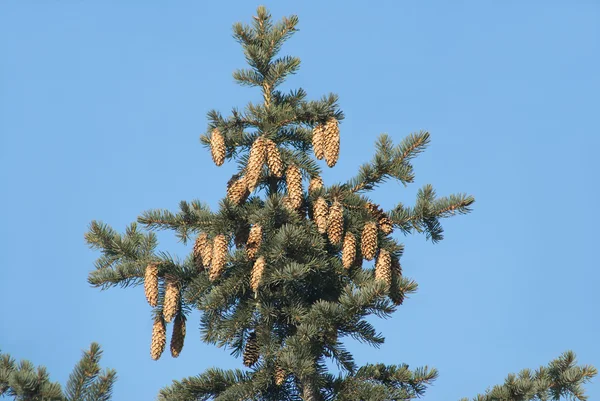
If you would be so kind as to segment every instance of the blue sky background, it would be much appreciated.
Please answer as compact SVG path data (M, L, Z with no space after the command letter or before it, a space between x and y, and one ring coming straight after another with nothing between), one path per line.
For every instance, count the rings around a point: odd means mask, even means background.
M419 235L405 239L404 273L420 282L420 290L389 320L376 323L388 340L378 351L359 344L351 345L358 361L436 366L442 374L425 399L454 400L481 392L523 367L536 368L571 348L582 362L600 366L598 227L598 149L600 145L600 2L577 1L390 1L368 2L328 1L267 2L275 18L294 13L300 16L300 31L282 51L302 58L302 70L288 81L286 88L304 87L312 98L336 91L347 117L342 126L342 157L336 168L324 170L325 182L343 181L371 156L376 135L387 131L395 140L423 128L432 132L432 147L415 161L417 183L407 188L390 182L375 196L387 208L399 201L410 203L420 185L432 182L440 195L464 191L476 196L475 213L445 222L446 240L434 246ZM106 350L103 365L119 371L114 400L150 400L170 381L203 372L209 366L242 367L227 351L200 343L197 314L190 319L185 347L178 360L165 353L158 363L149 358L151 316L141 288L101 292L85 281L97 254L88 249L82 237L92 219L101 219L120 231L143 211L152 208L176 209L180 200L201 199L214 206L222 196L233 165L217 168L197 139L206 128L205 114L211 107L225 112L261 97L256 90L235 86L230 72L245 65L240 48L231 37L231 25L237 21L249 22L258 3L243 1L32 1L0 1L0 168L2 222L0 226L0 349L48 367L54 380L64 383L81 350L96 340ZM183 255L191 250L161 233L162 249ZM591 400L600 398L599 377L588 387Z

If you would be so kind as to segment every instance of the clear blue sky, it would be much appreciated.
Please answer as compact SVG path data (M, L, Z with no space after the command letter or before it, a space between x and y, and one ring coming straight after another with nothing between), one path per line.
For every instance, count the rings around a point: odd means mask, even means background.
M347 117L342 126L341 161L323 174L327 183L345 179L372 154L375 137L385 131L397 140L414 130L427 129L432 133L432 147L415 162L417 179L408 189L392 183L383 186L376 197L388 208L398 201L410 203L419 185L432 182L440 195L464 191L476 196L475 213L445 222L446 240L435 246L419 236L406 238L405 274L420 282L420 291L405 303L391 320L377 322L388 341L379 351L358 344L351 347L359 361L436 366L442 374L425 399L452 400L473 395L502 380L507 373L543 364L572 348L583 362L600 366L598 227L600 120L600 3L596 1L477 1L378 1L376 6L356 1L267 2L275 18L294 13L300 16L300 30L282 51L302 58L302 69L285 87L303 87L313 99L335 91ZM1 350L48 367L54 380L64 383L81 350L96 340L105 350L103 365L119 371L114 400L150 400L172 380L199 373L211 366L241 367L226 351L200 343L197 314L190 319L185 348L177 360L166 353L158 363L149 358L151 316L141 288L102 291L89 287L85 280L97 254L88 249L82 237L91 219L99 219L121 230L141 212L153 208L176 209L180 200L202 199L215 206L234 166L215 167L197 138L206 128L205 112L212 108L225 112L261 97L257 91L236 86L230 72L245 65L239 46L231 37L231 24L250 20L258 3L243 1L44 1L4 0L0 2L0 210L0 258ZM182 255L190 249L161 234L162 248ZM588 387L591 400L600 398L599 377Z

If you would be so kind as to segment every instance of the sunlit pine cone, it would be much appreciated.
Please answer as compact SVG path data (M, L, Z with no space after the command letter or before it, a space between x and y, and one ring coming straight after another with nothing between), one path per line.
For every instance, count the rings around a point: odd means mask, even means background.
M377 227L376 223L372 222L367 222L364 227L361 238L361 252L363 256L366 260L371 260L374 258L377 251L378 240L377 237Z
M356 240L353 234L349 232L347 232L344 237L342 248L342 264L344 268L349 269L353 265L356 255Z
M342 239L344 223L343 214L343 207L339 201L335 200L332 204L329 213L328 224L327 231L329 239L332 244L339 244Z
M186 320L184 315L180 313L176 316L173 327L172 331L172 335L170 345L170 349L172 357L177 358L180 354L183 347L186 333Z
M227 256L228 250L228 245L226 237L221 234L215 237L213 243L213 247L211 268L209 274L209 279L212 281L216 280L221 274L224 268Z
M227 198L233 203L237 205L242 204L246 200L250 193L248 186L247 180L245 176L239 177L235 176L230 181L227 190Z
M320 160L324 158L325 144L324 138L325 132L325 128L323 124L318 124L313 128L312 135L312 144L314 153L316 158Z
M299 168L294 165L290 165L286 171L286 179L288 195L290 205L293 209L298 210L302 206L303 200L302 179L302 175Z
M214 162L217 166L221 166L224 162L226 154L226 147L224 138L218 128L214 128L212 131L211 140L210 138L211 154Z
M386 284L386 293L390 289L392 282L391 256L387 250L381 249L378 256L376 263L375 270L375 279L384 281Z
M251 227L246 247L247 254L249 259L254 259L259 249L262 242L262 226L256 224Z
M165 323L162 317L159 317L155 319L153 326L151 342L150 349L151 358L154 360L158 360L162 354L164 350L166 343L166 328Z
M159 287L158 282L158 265L155 263L149 263L145 270L144 287L146 299L150 306L155 307L157 306L158 302Z
M165 292L163 308L163 315L166 322L171 322L178 312L179 311L180 291L179 284L174 276L168 274L165 278Z
M340 145L340 134L338 122L335 118L330 118L325 125L324 132L324 155L326 162L329 167L333 167L337 162L339 157Z
M246 171L246 181L248 186L248 190L252 193L256 187L260 179L261 173L266 160L265 142L263 137L258 137L254 142L251 148L248 160Z
M308 189L309 194L313 194L317 191L323 188L324 184L322 179L320 176L316 176L311 179L309 184Z
M266 264L264 256L260 256L255 262L252 269L251 276L250 285L253 291L256 293L261 284Z
M327 232L327 229L329 217L329 207L326 200L322 197L320 197L314 202L313 217L319 233L323 234Z
M274 177L281 178L283 174L283 164L281 158L279 150L275 142L269 139L265 139L265 144L267 164L270 172Z

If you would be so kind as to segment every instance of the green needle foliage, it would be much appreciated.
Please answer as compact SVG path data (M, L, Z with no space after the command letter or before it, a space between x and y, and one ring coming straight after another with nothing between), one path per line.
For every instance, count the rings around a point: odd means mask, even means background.
M42 366L36 368L31 362L24 360L17 363L9 354L0 354L0 396L11 397L16 401L107 401L111 399L113 385L116 380L116 372L111 369L101 370L99 364L102 352L98 344L92 343L89 350L84 351L81 359L77 364L69 377L64 392L59 384L50 381L46 368Z
M275 23L266 9L259 7L251 25L234 24L234 37L241 45L249 67L232 74L240 85L261 88L262 102L248 104L243 110L233 109L228 117L210 110L207 131L199 139L211 152L216 165L232 160L239 168L223 192L228 194L214 210L198 200L180 202L179 211L153 210L145 212L121 234L102 222L92 221L86 238L91 247L101 252L88 283L101 288L144 284L154 322L151 355L157 360L165 349L166 325L173 316L184 316L195 310L201 311L201 335L205 342L230 349L249 369L226 371L214 368L200 375L177 381L160 392L159 398L166 401L189 400L408 400L420 397L439 374L428 367L409 369L407 365L358 365L342 340L348 336L378 348L385 339L366 318L372 315L388 318L418 286L401 272L400 261L404 247L391 231L405 235L421 232L434 243L443 239L442 219L470 212L474 199L464 193L438 197L430 184L421 188L412 207L399 203L389 211L381 210L372 196L375 189L388 180L407 185L415 181L412 159L425 150L431 140L428 132L416 132L395 144L387 134L378 137L374 157L345 182L311 186L320 180L324 157L328 167L336 165L339 149L338 124L345 119L334 93L309 101L303 88L286 92L278 89L286 77L299 71L300 61L297 57L277 56L283 44L297 29L298 17L292 16ZM156 230L171 230L182 243L194 243L189 255L181 259L157 250ZM556 381L552 391L579 391L574 382ZM173 343L182 345L182 328L175 323ZM332 375L325 362L335 361L340 372ZM373 265L363 264L363 252L369 261L376 254ZM303 190L310 179L310 191Z

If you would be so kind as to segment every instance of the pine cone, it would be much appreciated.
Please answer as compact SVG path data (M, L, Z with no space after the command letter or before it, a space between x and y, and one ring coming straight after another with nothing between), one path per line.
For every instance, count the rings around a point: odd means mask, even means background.
M322 178L319 176L318 176L311 178L308 189L309 194L314 194L314 192L319 190L323 188L324 184Z
M204 264L203 256L203 252L209 241L206 233L201 233L196 239L194 244L193 251L193 257L194 263L199 271L204 270L207 265Z
M210 143L211 149L211 154L214 162L217 166L221 166L224 162L226 154L226 147L224 138L218 128L214 128L212 132Z
M392 287L390 288L389 295L390 298L395 305L401 305L404 299L404 295L403 291L401 287L402 274L402 270L400 262L397 258L393 258L391 263L392 281Z
M251 148L247 165L246 172L246 179L248 186L249 191L253 192L259 182L261 173L264 165L266 156L265 149L265 143L263 137L258 137L254 142Z
M211 263L212 259L212 243L211 241L206 233L201 233L196 241L196 242L200 242L200 249L199 249L201 261L205 269L209 267Z
M280 153L277 146L274 141L269 139L265 139L265 144L267 163L270 172L277 178L281 178L283 174L283 166Z
M261 285L265 267L266 263L264 257L262 256L255 261L251 274L251 278L250 283L252 290L256 293L260 285Z
M144 285L145 295L148 303L151 307L156 307L158 303L158 296L159 292L158 285L158 265L155 263L151 263L147 265L145 272Z
M353 265L356 255L356 240L353 234L348 231L345 235L343 244L342 249L342 263L344 268L349 269Z
M259 357L259 349L255 332L251 332L247 340L243 355L243 361L244 365L248 367L252 367L258 361Z
M312 144L314 153L317 159L321 160L324 156L325 142L324 134L325 136L325 129L322 124L318 124L313 128L312 137Z
M287 169L286 174L286 178L287 188L290 205L293 209L298 210L302 206L303 200L302 180L302 176L299 168L294 165L290 165Z
M287 374L285 370L279 366L276 366L275 369L274 377L276 386L281 386L285 381Z
M385 215L383 217L379 219L378 223L381 230L385 235L390 235L393 231L393 223L391 219Z
M244 176L239 177L239 179L237 175L231 179L227 188L227 198L232 202L237 205L242 204L246 200L250 193L248 186L246 177Z
M209 275L209 279L213 281L218 278L221 274L224 268L228 251L228 245L226 237L221 234L214 237L213 248L213 256L212 263Z
M375 256L377 249L377 224L373 222L369 222L365 224L362 234L361 241L361 252L364 258L368 260L372 260Z
M154 360L158 360L162 354L164 350L166 343L166 328L164 320L160 317L155 320L153 326L151 343L150 350L151 358Z
M180 312L175 319L173 327L171 340L170 345L170 349L172 357L177 358L180 354L183 347L186 333L186 318Z
M392 282L391 256L387 250L381 249L378 256L375 268L375 280L383 280L386 284L386 293L390 289Z
M340 134L339 130L338 121L334 118L330 118L326 124L324 128L324 154L326 162L329 167L333 167L337 163L339 155L340 147Z
M314 220L320 234L324 234L327 230L329 215L329 207L326 201L323 197L319 197L314 204Z
M332 244L339 244L342 239L344 223L343 212L343 208L340 202L336 200L333 203L330 209L329 214L328 225L327 230L329 239Z
M262 242L262 227L256 223L250 230L250 232L247 243L246 248L247 254L249 259L251 260L255 258L256 254L259 249Z
M180 293L180 289L175 277L171 275L167 275L165 279L165 292L163 308L163 315L166 322L171 322L177 313L179 309Z

